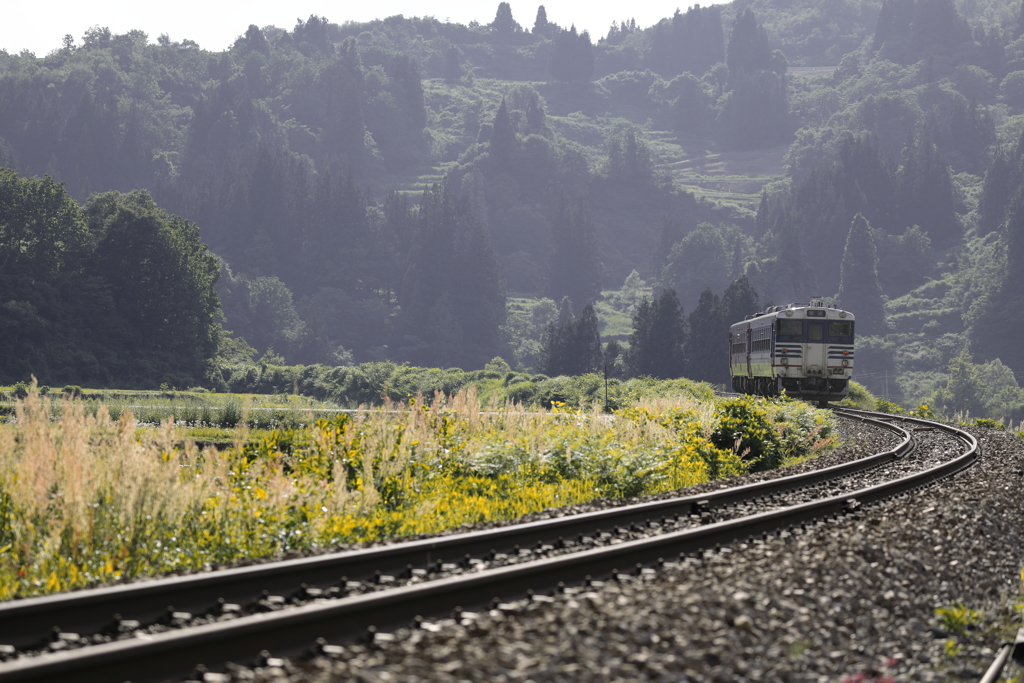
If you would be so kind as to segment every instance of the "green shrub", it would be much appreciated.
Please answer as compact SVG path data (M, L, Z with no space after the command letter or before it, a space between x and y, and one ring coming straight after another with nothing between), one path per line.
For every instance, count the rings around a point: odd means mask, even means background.
M996 429L1002 431L1006 431L1006 426L1000 421L989 418L975 418L973 422L969 426L984 428Z
M866 410L876 410L877 400L864 386L857 382L851 380L849 383L849 394L837 405L858 408Z
M911 411L911 415L926 419L937 419L937 417L930 407L926 404L921 404Z
M30 386L24 382L18 382L13 386L12 391L12 396L16 399L25 399L28 395Z
M62 390L62 394L68 398L73 399L81 398L83 392L81 387L77 385L65 385Z
M719 423L711 437L712 444L719 449L733 450L750 464L750 471L771 469L778 466L782 459L781 444L767 412L759 404L764 400L749 396L724 399L718 406Z
M876 403L876 410L884 413L898 415L906 415L907 411L900 405L879 397Z
M507 400L516 403L524 405L531 405L536 401L539 392L536 384L529 381L520 381L510 385L506 388L505 395Z

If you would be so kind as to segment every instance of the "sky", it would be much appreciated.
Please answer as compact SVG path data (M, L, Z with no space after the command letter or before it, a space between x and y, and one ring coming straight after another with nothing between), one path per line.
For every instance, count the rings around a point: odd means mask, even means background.
M473 20L485 24L492 21L500 0L486 2L463 0L432 2L420 0L377 0L373 2L326 2L322 0L292 0L288 2L260 0L189 0L153 1L100 0L93 2L78 0L53 0L42 5L26 2L10 2L0 25L0 47L13 55L26 49L41 57L60 47L64 35L71 34L79 46L86 30L93 26L109 27L115 35L135 29L145 31L152 43L164 32L175 42L185 39L193 40L205 49L217 51L225 49L252 23L261 27L272 25L291 30L298 19L316 14L338 24L348 21L365 21L400 14L407 16L432 15L438 19L467 24ZM538 5L544 4L548 19L566 27L574 23L579 31L588 30L595 41L606 34L612 21L634 18L641 27L650 26L679 8L685 11L689 5L680 5L669 0L639 0L624 6L617 3L582 0L509 0L515 20L528 29L532 27ZM629 7L629 16L619 16L622 7ZM706 0L701 5L715 4Z

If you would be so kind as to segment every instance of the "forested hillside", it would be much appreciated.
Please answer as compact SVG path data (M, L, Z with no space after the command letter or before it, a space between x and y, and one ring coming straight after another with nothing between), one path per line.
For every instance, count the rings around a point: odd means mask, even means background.
M227 52L210 52L191 42L95 28L42 56L0 52L0 163L13 196L51 195L63 207L59 260L36 253L49 210L43 199L0 200L0 325L5 331L0 381L86 382L170 384L224 382L238 364L399 362L478 369L499 355L513 368L557 374L610 368L611 374L725 379L717 352L727 323L759 306L824 295L859 314L858 376L875 391L909 402L935 399L944 408L1020 419L1024 402L1014 376L1024 365L1012 353L1024 211L1024 26L1020 3L1006 0L848 0L835 2L738 0L732 4L689 8L646 28L627 17L596 36L548 21L544 8L498 4L492 23L465 25L397 16L366 23L336 23L314 15L289 27L239 26L239 38ZM200 310L187 325L131 299L132 264L144 224L161 226L215 267L202 265L204 291L187 271L152 282L171 307ZM191 339L182 362L167 330ZM92 317L74 296L103 310Z

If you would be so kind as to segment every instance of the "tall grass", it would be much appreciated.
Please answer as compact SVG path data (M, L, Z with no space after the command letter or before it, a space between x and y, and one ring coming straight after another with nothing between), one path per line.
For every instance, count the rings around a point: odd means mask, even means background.
M745 398L723 406L689 397L664 397L640 402L612 416L583 411L531 412L518 405L482 406L472 388L453 396L370 409L251 437L242 419L232 447L221 451L184 442L170 417L161 426L141 428L127 408L115 420L104 405L92 413L80 401L61 402L55 418L52 403L34 393L16 405L16 420L0 429L0 599L32 595L279 554L292 550L440 531L466 523L514 518L533 511L605 497L634 496L673 489L744 472L758 463L805 456L827 445L831 418L800 403L776 404Z

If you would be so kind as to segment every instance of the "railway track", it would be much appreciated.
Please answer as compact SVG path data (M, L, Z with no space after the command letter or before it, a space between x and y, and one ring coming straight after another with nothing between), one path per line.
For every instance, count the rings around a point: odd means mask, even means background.
M186 677L199 662L215 669L226 661L252 661L262 649L280 656L306 652L320 639L340 643L411 624L415 618L447 615L455 608L479 609L585 581L639 571L729 542L772 533L836 515L857 512L862 506L931 484L972 464L979 454L977 441L964 431L924 420L837 409L837 414L895 432L902 438L896 448L839 466L713 492L520 525L332 555L18 601L0 605L0 652L14 658L0 666L0 681L77 680L161 680ZM924 468L910 475L901 469L915 450L946 450L954 441L963 453L927 462ZM858 478L872 472L885 481L862 487ZM922 439L945 439L922 449Z

